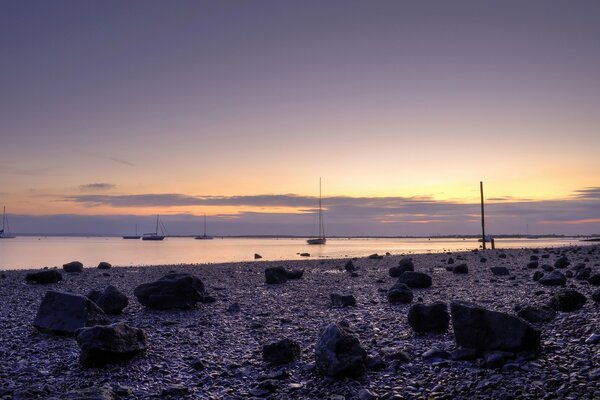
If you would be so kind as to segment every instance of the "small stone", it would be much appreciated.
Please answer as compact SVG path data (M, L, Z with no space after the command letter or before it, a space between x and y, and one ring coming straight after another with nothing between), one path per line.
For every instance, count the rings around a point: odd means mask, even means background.
M353 295L349 294L333 293L330 295L330 299L333 307L339 307L356 306L356 300Z

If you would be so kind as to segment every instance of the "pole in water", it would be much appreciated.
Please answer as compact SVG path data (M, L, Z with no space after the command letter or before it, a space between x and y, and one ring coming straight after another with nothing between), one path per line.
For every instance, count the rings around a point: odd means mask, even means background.
M484 209L484 202L483 187L483 183L484 182L480 181L480 186L481 206L481 214L482 234L482 247L484 251L486 248L486 239L485 230Z

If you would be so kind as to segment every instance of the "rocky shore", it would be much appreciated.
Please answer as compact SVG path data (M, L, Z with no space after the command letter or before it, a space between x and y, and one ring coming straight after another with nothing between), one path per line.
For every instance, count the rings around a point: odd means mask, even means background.
M72 264L34 276L35 271L4 271L0 277L0 399L234 399L238 398L375 399L600 399L600 245L577 247L411 255L412 261L401 255L375 256L349 260L313 260L143 267L80 266ZM48 291L76 294L82 308L94 312L94 327L54 334L38 311ZM114 363L95 365L89 342L103 336L110 327L136 341L132 353ZM170 273L170 281L189 273L194 292L171 308L168 295L154 293L156 282ZM48 301L62 301L59 295L51 294Z

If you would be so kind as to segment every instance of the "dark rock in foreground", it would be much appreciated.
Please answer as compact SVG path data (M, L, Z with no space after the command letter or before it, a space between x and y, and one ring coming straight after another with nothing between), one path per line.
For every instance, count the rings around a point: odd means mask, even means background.
M517 315L521 318L531 323L544 323L552 321L555 317L556 313L552 308L545 306L538 307L530 306L526 306L519 309Z
M466 274L470 271L468 271L468 267L466 263L462 263L453 267L452 272L456 274Z
M398 266L392 267L389 270L389 275L392 277L397 277L401 276L404 272L413 271L414 271L414 264L412 258L410 258L406 257L401 259Z
M565 285L566 283L566 276L556 269L548 274L543 274L539 280L539 283L546 286L556 286Z
M333 293L330 295L330 299L333 307L339 307L356 306L356 300L354 296L350 294Z
M387 296L389 303L393 304L404 303L410 303L413 299L413 294L410 288L406 285L402 283L396 283L388 290Z
M570 261L569 260L566 256L563 256L561 257L555 261L554 266L556 268L566 268L570 265Z
M569 289L565 289L553 294L549 303L550 307L557 311L568 312L577 311L583 307L587 300L585 296L578 291Z
M303 269L295 269L293 270L288 270L286 271L286 275L289 280L300 279L303 277L304 271Z
M540 332L534 328L528 323L514 316L499 312L487 310L477 306L464 303L452 302L450 306L456 344L462 347L483 350L505 350L509 351L534 350L540 346Z
M500 276L506 276L510 274L509 270L505 267L492 267L490 269L493 275Z
M196 276L186 273L170 273L154 282L143 284L135 288L134 293L140 303L146 307L163 310L172 309L189 309L195 307L198 302L204 302L206 294L203 282Z
M71 335L81 328L96 325L108 324L109 322L105 314L94 302L83 296L73 294L54 291L48 291L45 295L39 308L33 324L33 326L42 331L56 334Z
M263 360L268 363L277 364L285 364L293 361L299 358L301 351L299 343L293 340L287 338L276 342L264 345L262 349Z
M107 314L120 314L124 308L128 305L128 299L126 295L122 293L114 286L110 285L102 292L98 295L87 296L94 302Z
M265 280L267 284L281 284L287 282L288 278L288 274L286 270L282 267L272 267L265 269Z
M102 261L104 262L100 262L97 267L99 269L108 269L112 268L112 265L110 263L106 262Z
M417 272L407 271L402 274L398 279L398 283L403 283L410 287L415 288L426 288L432 286L432 278L428 275L421 272Z
M73 261L62 265L63 266L63 270L68 273L75 273L82 272L83 270L83 265L81 262L77 261Z
M352 260L349 260L345 263L344 268L347 272L353 272L357 270L358 268L353 264Z
M56 283L62 280L62 274L58 270L52 269L47 270L43 270L38 272L32 273L28 273L25 278L27 282L33 282L41 284L47 284Z
M366 365L367 353L362 347L358 338L354 332L346 322L328 324L321 332L315 347L315 353L316 367L318 371L325 375L336 378L349 377L356 378L362 376L366 370Z
M599 286L600 284L600 273L596 273L596 274L591 275L588 280L588 283L592 284L590 285Z
M437 302L430 305L416 304L411 307L408 313L408 323L417 333L434 332L444 332L448 330L450 317L448 313L446 304L442 302Z
M144 332L140 329L131 327L124 323L116 323L114 324L80 329L77 333L77 342L80 347L80 362L85 366L100 366L109 363L119 362L130 358L138 354L143 353L146 349L146 340Z

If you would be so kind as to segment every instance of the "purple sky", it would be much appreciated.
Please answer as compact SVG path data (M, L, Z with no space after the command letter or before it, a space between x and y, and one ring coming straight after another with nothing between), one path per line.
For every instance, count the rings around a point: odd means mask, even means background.
M596 1L254 1L250 2L146 1L3 1L0 17L0 202L8 206L16 232L75 233L118 233L156 213L170 215L173 233L193 233L203 212L208 214L219 234L313 234L316 182L323 175L328 229L332 234L424 234L475 233L479 227L473 216L480 179L486 183L491 229L500 233L523 232L527 223L533 233L600 233L599 197L600 177L600 3Z

